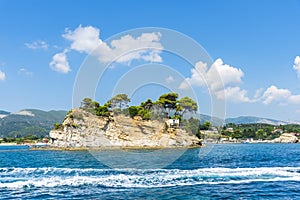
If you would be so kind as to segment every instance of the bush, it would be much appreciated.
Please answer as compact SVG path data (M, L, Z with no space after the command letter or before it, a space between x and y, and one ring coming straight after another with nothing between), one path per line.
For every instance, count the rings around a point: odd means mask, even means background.
M144 120L149 120L151 118L150 113L148 110L144 110L146 111L142 117Z
M185 130L200 138L201 136L199 132L200 132L200 121L199 119L191 118L188 120L184 120L182 121L182 125L183 125Z
M143 109L139 106L131 106L128 108L129 114L129 115L132 119L133 117L138 115L140 110Z
M150 111L148 110L141 109L140 111L139 109L138 115L142 117L143 120L149 120L151 118L150 115Z
M110 114L110 113L107 106L103 105L105 106L101 106L97 107L96 114L98 116L107 116L107 118Z
M54 129L57 130L59 130L63 128L63 125L58 123L55 123L54 125Z
M73 123L72 126L73 128L77 128L78 126L78 124Z
M72 110L69 110L67 113L67 115L71 114L72 112Z

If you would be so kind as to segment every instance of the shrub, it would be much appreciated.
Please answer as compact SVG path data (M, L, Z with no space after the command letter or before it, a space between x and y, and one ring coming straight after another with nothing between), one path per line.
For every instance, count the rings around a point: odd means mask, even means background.
M55 123L54 125L54 129L57 130L59 130L63 128L63 125L58 123Z
M139 106L130 106L128 110L129 110L129 115L132 119L134 116L137 116L139 112L142 108Z

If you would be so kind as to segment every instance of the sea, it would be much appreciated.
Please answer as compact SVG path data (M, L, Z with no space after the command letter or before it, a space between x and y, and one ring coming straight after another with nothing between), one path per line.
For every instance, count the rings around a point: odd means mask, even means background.
M25 146L0 146L0 199L181 199L300 199L300 144L215 144L200 148L186 149L180 152L175 149L163 150L152 149L136 150L103 150L98 152L86 151L30 150ZM172 157L175 159L167 159Z

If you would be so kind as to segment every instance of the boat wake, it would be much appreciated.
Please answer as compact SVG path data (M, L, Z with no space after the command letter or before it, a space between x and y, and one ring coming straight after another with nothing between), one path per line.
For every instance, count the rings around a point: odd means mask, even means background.
M264 167L260 168L206 168L190 170L170 169L149 169L145 170L139 169L83 169L61 168L0 168L0 189L40 188L41 187L47 188L60 187L69 187L90 186L110 188L143 188L166 187L182 186L206 184L245 184L255 182L300 181L300 167Z

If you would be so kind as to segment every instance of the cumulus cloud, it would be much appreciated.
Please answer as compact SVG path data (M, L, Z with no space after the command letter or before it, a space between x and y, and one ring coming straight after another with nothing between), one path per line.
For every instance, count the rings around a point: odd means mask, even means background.
M276 102L282 105L291 104L300 104L300 95L293 95L290 90L286 89L281 89L276 87L276 86L273 85L268 88L267 88L262 97L263 103L263 104L267 105L273 102Z
M191 71L191 77L186 78L180 85L178 89L187 89L190 85L194 85L198 86L203 87L207 86L212 94L214 94L217 98L222 99L227 99L236 102L251 102L256 101L247 97L247 91L240 88L239 86L242 82L242 77L245 75L241 69L225 64L221 58L218 58L211 66L208 70L207 64L200 61L195 64L195 67Z
M296 72L299 79L300 77L300 57L298 56L296 56L294 60L294 64L293 68Z
M25 68L20 68L18 72L18 73L28 77L32 77L33 76L33 72L32 72Z
M100 35L100 30L92 26L81 27L81 25L73 31L66 28L66 33L61 35L66 39L71 41L70 49L89 54L91 53L98 58L99 62L108 63L114 61L120 63L124 63L129 62L133 60L141 60L153 62L162 62L162 59L160 55L161 51L163 48L159 41L160 41L161 35L159 32L147 33L143 33L136 38L130 35L126 35L121 37L120 39L114 40L109 44L108 44L101 40Z
M242 83L242 81L241 79L244 75L243 71L240 69L223 63L222 59L218 58L213 64L211 68L208 72L208 78L209 82L213 89L213 90L217 90L224 86L234 86L234 85ZM218 77L219 75L222 81L215 81L218 80Z
M35 41L31 43L26 43L24 44L27 48L36 50L37 49L44 49L44 50L48 49L48 45L45 41L39 40L37 41Z
M207 81L209 81L207 77L208 72L207 71L207 64L200 61L196 63L194 68L192 69L191 70L191 77L186 78L181 84L180 83L179 89L188 89L189 87L189 85L204 86L205 86Z
M271 86L265 90L261 98L263 104L267 105L273 102L277 103L281 105L296 104L300 104L300 95L298 95L292 94L292 93L289 89L285 89L279 88L274 85ZM300 78L300 57L298 56L296 56L294 60L294 63L293 68L296 72L298 77Z
M247 91L242 89L239 87L227 87L223 89L225 90L220 90L215 92L215 95L220 99L227 99L233 102L253 102L257 100L251 99L248 97L247 96Z
M174 77L172 76L168 76L165 80L167 84L169 84L173 82L174 82Z
M102 44L101 40L99 39L100 31L100 30L91 26L83 27L80 25L78 28L73 31L72 31L68 29L65 30L66 33L62 35L64 38L69 40L72 41L71 48L72 49L81 52L91 53L95 48Z
M4 81L6 78L6 74L4 72L0 70L0 81Z
M68 50L64 50L63 52L55 54L52 58L52 60L49 65L51 69L60 73L64 73L65 74L71 71L67 57L66 52L67 54Z

